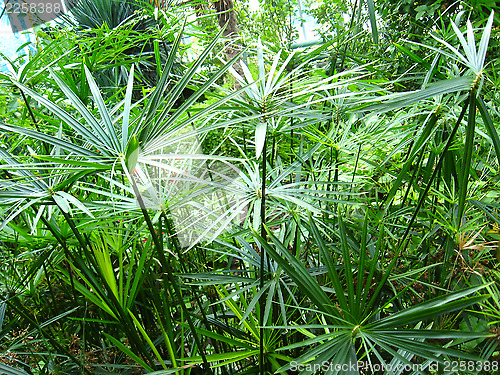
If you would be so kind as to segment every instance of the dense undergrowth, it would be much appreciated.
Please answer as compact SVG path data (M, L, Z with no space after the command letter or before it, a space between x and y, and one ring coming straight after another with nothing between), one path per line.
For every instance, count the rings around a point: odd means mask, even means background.
M408 29L390 29L396 19L386 3L368 1L368 8L326 2L315 10L319 22L336 24L324 32L322 44L302 50L276 49L277 41L252 39L254 34L269 35L268 24L241 31L248 45L229 56L224 50L236 42L207 19L186 22L189 6L156 9L135 4L125 21L111 27L87 20L38 32L37 51L26 61L12 61L12 74L1 75L1 167L0 374L153 373L159 374L372 373L494 373L499 367L500 275L499 192L498 83L497 68L498 16L485 6L473 8L466 3L449 8L421 7ZM326 16L331 9L350 15L349 22ZM375 11L382 20L365 30ZM270 7L258 19L272 18L275 8ZM425 29L422 22L438 21Z

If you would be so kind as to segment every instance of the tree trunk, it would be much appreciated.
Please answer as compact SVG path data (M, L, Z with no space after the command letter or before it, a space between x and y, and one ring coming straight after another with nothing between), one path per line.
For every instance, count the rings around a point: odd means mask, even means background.
M219 24L221 28L227 24L226 28L224 31L223 36L228 39L225 52L227 62L233 58L241 51L242 47L241 43L239 40L240 34L239 34L237 18L234 9L234 5L233 0L219 0L213 2L217 15ZM233 68L243 77L243 71L241 67L241 61L239 60L233 64ZM233 88L237 89L241 87L237 81L236 81Z

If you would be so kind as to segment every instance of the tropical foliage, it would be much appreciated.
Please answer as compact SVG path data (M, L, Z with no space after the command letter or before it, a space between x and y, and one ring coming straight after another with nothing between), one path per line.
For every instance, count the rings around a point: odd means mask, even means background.
M311 1L303 4L317 20L323 42L306 48L294 49L293 3L263 1L259 11L241 10L240 36L219 27L221 18L206 6L189 2L181 4L132 1L123 9L113 1L82 1L72 20L38 31L37 51L26 60L10 61L11 73L0 76L0 259L0 374L252 374L290 373L313 374L492 373L498 369L500 320L499 217L498 57L499 19L492 2L419 2L415 11L404 11L410 2L363 2ZM269 21L280 16L274 35Z

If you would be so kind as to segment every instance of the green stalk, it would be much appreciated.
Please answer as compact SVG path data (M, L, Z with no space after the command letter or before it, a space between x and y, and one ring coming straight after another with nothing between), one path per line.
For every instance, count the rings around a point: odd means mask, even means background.
M42 214L40 218L43 223L56 239L57 242L62 246L65 256L69 258L69 250L65 242L59 235L52 226ZM79 305L73 278L73 275L71 271L70 265L68 263L68 272L71 286L72 290L72 294L75 306ZM82 373L85 373L86 369L83 363L78 361L75 357L69 357L73 360L78 364L82 371ZM80 326L83 332L84 326L83 321L80 321ZM45 266L44 262L43 266L48 280L47 272Z
M262 161L261 204L261 237L265 239L266 235L265 225L266 223L266 201L265 197L266 191L266 165L267 137L264 141L262 156ZM260 298L259 305L259 323L260 327L259 332L260 345L259 360L259 371L261 375L265 375L264 350L264 313L266 302L265 293L263 293ZM263 246L261 246L260 263L260 289L264 289L264 279L265 275L264 270L265 255L265 250Z
M358 312L358 316L355 316L355 319L361 317L363 309L362 308L362 301L363 283L360 281L365 277L366 255L367 251L368 223L369 215L368 207L365 212L365 216L362 230L360 247L359 251L358 274L358 279L356 285L356 312Z
M175 355L175 352L173 348L174 344L174 340L172 340L173 335L171 327L172 326L170 316L170 311L169 307L168 300L164 299L167 303L167 307L168 311L165 311L165 316L167 320L167 326L169 331L167 333L165 330L164 325L162 322L162 318L159 312L154 303L153 302L153 306L158 315L158 321L160 325L162 334L173 366L177 368L177 363ZM158 233L160 237L160 243L163 244L162 216L160 215L158 226L159 226ZM166 289L162 292L166 293L168 289Z
M442 180L445 185L450 189L452 188L452 178L456 179L456 173L454 153L456 151L452 151L447 154L445 158L443 163L442 174ZM442 133L442 142L445 142L449 136L449 132L447 128L446 123L444 123ZM448 209L450 208L450 202L443 196L443 206ZM455 193L459 184L456 180L455 189Z
M411 176L410 180L408 181L408 185L404 196L401 203L401 207L404 207L405 204L414 181L417 177L420 171L420 168L423 157L425 152L425 148L422 148L417 159L417 161L415 164L416 169L415 167L413 174Z
M161 225L162 219L165 220L166 225L165 227L167 231L169 239L174 246L177 253L179 262L184 273L188 273L190 272L183 259L181 248L178 240L174 233L171 221L170 220L165 212L163 212L159 219L159 234L161 241L160 241L163 245ZM209 326L207 317L201 301L198 294L192 284L189 287L196 302L199 307L202 318L203 323L207 330L209 329ZM217 354L217 349L215 349L215 350Z
M467 193L468 181L470 170L473 150L475 130L476 104L476 97L474 92L469 93L469 103L468 124L466 130L466 137L464 154L463 159L461 180L459 192L459 198L457 220L457 228L461 227L463 220L463 216L465 208L465 204Z
M56 239L57 242L62 246L64 253L68 259L69 257L70 259L70 254L66 244L64 240L61 238L57 232L42 214L40 218L43 223ZM73 275L71 271L69 264L68 267L68 273L70 278L70 282L72 290L73 298L75 305L79 304L78 298L76 294L76 290L74 284Z
M161 266L174 290L181 308L185 315L193 335L193 337L198 348L203 362L204 369L211 375L212 371L209 365L204 351L193 323L191 317L182 297L181 291L179 287L176 283L169 264L166 259L163 251L163 247L156 234L149 215L146 209L140 193L135 181L131 176L130 181L139 204L142 213L144 217L149 231L150 231ZM167 280L163 277L163 282L167 288Z
M23 90L19 87L18 87L24 102L27 108L33 123L33 124L38 132L41 132L40 128L31 108L31 107L28 102L27 98ZM45 141L41 141L45 155L50 155L49 149L47 144Z
M446 145L429 181L424 191L420 197L412 217L406 227L404 234L398 243L392 260L386 270L382 279L379 283L365 311L370 311L378 295L384 286L391 272L390 271L395 267L396 263L399 259L399 255L406 249L408 244L406 240L413 224L424 201L429 191L438 172L441 168L444 159L452 143L456 133L464 117L469 104L469 102L466 102L449 137Z
M247 141L246 130L245 126L242 127L243 133L243 147L245 155L247 155Z
M42 269L43 267L45 277L47 282L47 287L48 285L49 292L53 301L55 301L55 295L52 287L52 283L49 276L45 262L45 260L42 264ZM55 314L54 307L51 303L51 305L49 308L51 312L51 313Z
M360 142L358 149L358 152L357 152L355 164L352 177L351 182L350 192L352 193L353 185L354 187L354 182L359 162L360 155L362 146Z
M378 208L387 211L392 205L395 196L399 190L403 181L412 165L413 160L418 150L425 148L424 141L432 131L438 119L437 113L435 111L427 123L426 123L421 135L413 144L409 152L406 160L396 180L393 184L386 198L380 207ZM413 157L410 155L414 154Z
M500 139L496 130L492 119L483 100L481 96L477 96L477 102L478 108L484 121L485 126L492 141L499 164L500 164Z
M132 321L130 320L129 315L123 308L109 287L105 282L103 286L107 290L107 294L103 293L100 287L100 283L92 277L91 272L85 263L82 255L80 252L80 258L72 257L73 259L78 265L87 275L89 277L89 281L93 283L96 291L106 302L110 306L114 306L116 309L119 316L125 321L123 325L124 330L130 340L130 344L143 355L146 360L152 365L153 360L145 348L141 340L136 331L129 329L134 326ZM92 265L96 269L98 269L88 249L88 244L86 240L85 241L72 219L70 215L62 210L60 210L71 229Z
M339 158L339 152L338 148L335 148L334 151L335 159L334 178L334 184L337 185L339 181L339 167L340 163ZM339 199L339 197L338 195L334 195L335 199ZM332 190L330 191L333 191L333 185L330 185L330 186ZM337 188L338 190L338 185Z
M274 163L276 148L276 137L277 136L273 135L273 139L272 146L271 154L270 165L272 169L274 167Z
M179 367L178 366L175 354L177 352L174 348L175 345L172 339L173 335L172 328L170 313L170 305L168 302L168 297L163 297L164 304L161 303L156 293L152 293L151 296L152 301L152 305L158 317L158 321L160 328L165 344L167 347L167 351L172 363L173 368ZM168 292L162 289L161 294L168 294ZM161 307L163 310L163 317L162 315L160 309ZM163 319L165 318L166 322L164 324Z

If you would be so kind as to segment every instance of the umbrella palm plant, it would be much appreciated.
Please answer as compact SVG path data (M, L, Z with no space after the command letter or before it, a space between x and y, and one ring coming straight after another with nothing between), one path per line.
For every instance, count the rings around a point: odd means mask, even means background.
M230 96L213 104L208 108L188 117L187 110L230 67L231 61L210 78L177 110L172 112L172 107L185 87L191 80L217 43L216 37L180 80L174 81L171 74L175 54L170 55L155 89L142 107L132 103L134 68L130 71L124 100L112 109L108 108L90 72L85 68L88 84L93 97L98 117L86 106L56 71L51 71L51 76L77 112L76 116L19 82L12 81L28 95L53 113L71 132L59 132L54 135L19 127L2 124L3 129L27 136L48 146L52 151L44 155L31 154L31 163L21 163L19 157L15 157L5 150L1 150L8 179L4 180L1 194L4 206L11 207L3 212L3 226L8 225L31 207L35 208L35 221L41 219L66 252L72 271L59 269L60 279L68 282L112 318L126 322L126 334L132 347L132 351L112 337L108 338L138 363L151 371L154 367L154 357L166 366L154 344L143 328L145 323L127 301L134 301L118 291L117 282L122 285L123 280L114 276L109 257L110 252L122 251L121 247L89 237L81 226L96 217L92 212L102 214L104 205L99 206L99 211L81 201L93 196L90 188L78 195L74 186L84 181L106 180L116 184L119 179L128 178L148 224L164 273L168 274L176 294L178 306L186 308L163 251L163 244L158 241L157 234L132 175L138 160L155 168L154 158L149 157L188 137L196 136L199 130L193 127L192 123L229 100ZM79 251L72 254L58 227L44 211L47 206L56 206L65 218L79 244ZM162 331L174 365L177 354L172 349L172 327ZM114 211L117 198L124 196L111 189L106 209ZM157 311L164 311L166 300L154 300ZM144 267L147 258L139 257L134 262L139 265L138 272ZM182 34L181 30L174 44L174 51L178 48ZM76 272L84 283L73 280L71 272ZM137 282L128 285L125 290L136 290ZM197 338L192 321L187 314L193 334ZM80 219L74 208L88 217ZM169 327L165 321L159 320L158 324L163 327ZM104 217L116 217L105 212ZM131 220L137 220L138 215L132 215ZM116 114L121 107L123 112ZM131 201L124 197L125 203ZM50 208L49 215L55 211Z
M294 57L290 55L282 62L278 52L266 67L262 46L257 49L257 77L243 64L243 75L232 71L243 87L235 92L224 92L215 83L240 56L222 65L215 74L199 84L196 92L178 107L177 100L219 43L217 37L180 78L172 76L175 54L170 54L151 95L133 104L134 66L129 70L124 100L112 107L102 95L89 69L83 69L93 100L88 106L65 81L64 67L52 70L51 77L66 99L59 104L14 79L13 83L55 117L63 125L38 131L2 123L0 129L43 144L23 156L1 149L4 173L0 191L4 227L18 229L27 221L31 231L52 237L63 252L46 251L19 284L37 275L38 266L49 266L57 280L71 289L81 332L92 331L88 344L116 347L145 371L188 372L201 363L206 371L236 371L285 372L300 364L304 373L311 373L326 360L334 367L326 373L345 373L359 360L372 364L409 364L420 356L441 364L448 358L481 359L452 347L470 339L484 339L488 334L439 329L432 318L477 305L487 297L479 294L484 285L451 292L441 287L444 295L413 307L403 299L418 275L438 264L394 275L408 244L409 235L432 186L414 184L409 175L414 160L423 152L437 125L437 113L428 113L410 148L409 154L379 210L363 201L365 194L351 194L355 172L343 177L340 159L332 149L359 156L367 137L350 131L366 121L366 131L383 125L357 114L343 125L345 110L384 114L438 95L466 91L469 97L445 143L436 165L430 160L428 174L434 180L469 107L470 111L459 188L458 211L460 223L463 215L474 133L476 100L497 152L499 140L479 96L484 58L491 22L490 18L476 54L469 35L466 52L474 75L433 83L416 92L370 97L361 88L368 87L358 80L363 67L324 78L309 77L301 64L289 69ZM254 134L252 142L243 137L244 148L253 146L256 153L244 153L242 159L199 154L199 139L208 131L237 124ZM416 208L397 207L396 195L406 181L419 191ZM19 294L0 305L15 310L28 321L30 315L18 300ZM290 162L280 156L280 140L299 138L287 150ZM213 88L218 90L206 106L196 107L194 102ZM198 272L212 267L220 259L227 259L223 271ZM334 178L320 166L323 161L334 168ZM67 355L83 372L86 368L77 357ZM398 225L398 215L409 219L406 226ZM178 50L182 32L178 34L172 50ZM91 305L94 311L79 306L79 300ZM396 145L401 149L409 143L407 138ZM346 146L347 140L359 143L359 147ZM356 220L364 210L365 220ZM183 280L199 280L186 285Z

